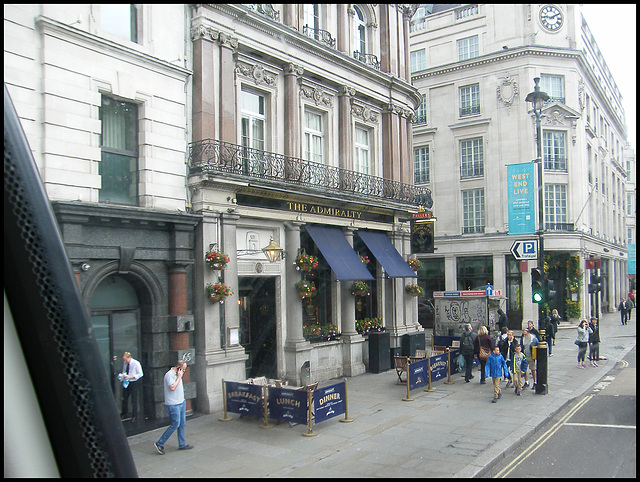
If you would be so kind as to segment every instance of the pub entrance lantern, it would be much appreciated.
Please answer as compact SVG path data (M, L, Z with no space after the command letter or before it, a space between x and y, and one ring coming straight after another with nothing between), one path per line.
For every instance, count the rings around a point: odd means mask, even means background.
M271 263L275 262L280 259L284 258L284 249L275 243L272 236L270 236L270 241L268 245L262 249L262 250L266 257Z

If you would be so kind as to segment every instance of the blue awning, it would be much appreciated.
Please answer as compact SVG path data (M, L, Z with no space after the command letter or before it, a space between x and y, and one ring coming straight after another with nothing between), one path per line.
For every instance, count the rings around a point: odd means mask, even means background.
M362 230L358 230L357 233L367 246L373 255L383 267L389 277L394 278L417 277L417 275L410 267L398 252L384 232Z
M314 225L306 225L307 231L339 280L370 280L374 279L361 260L359 256L348 242L340 228Z

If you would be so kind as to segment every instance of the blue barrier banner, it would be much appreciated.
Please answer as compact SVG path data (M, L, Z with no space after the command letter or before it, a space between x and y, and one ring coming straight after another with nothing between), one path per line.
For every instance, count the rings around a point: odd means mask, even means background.
M428 359L424 359L410 363L408 367L409 385L409 389L412 390L418 387L422 386L426 386L428 383Z
M227 404L227 411L250 416L260 417L264 416L263 409L262 386L236 382L231 382L225 381Z
M307 402L308 392L305 390L295 390L283 388L268 387L268 402L269 418L276 420L288 421L294 423L303 424L307 424L308 407Z
M443 378L447 377L447 354L445 353L440 355L434 356L430 358L431 368L431 381L433 382Z
M319 423L333 417L346 412L345 381L332 385L314 390L313 395L313 399L315 415L315 424Z

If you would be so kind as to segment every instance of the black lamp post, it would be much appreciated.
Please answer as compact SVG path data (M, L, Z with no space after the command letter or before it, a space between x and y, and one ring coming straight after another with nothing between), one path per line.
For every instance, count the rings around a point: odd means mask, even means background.
M536 132L537 158L535 161L538 165L538 183L537 187L538 195L538 234L539 240L538 263L538 267L544 274L544 246L543 242L544 220L544 194L543 171L541 124L542 109L546 101L550 98L548 94L540 90L539 84L540 78L536 77L534 80L535 86L533 92L529 93L525 99L526 102L531 102L536 121ZM536 394L548 394L548 389L547 383L548 367L547 347L544 339L544 328L541 323L544 318L542 303L538 303L538 319L540 338L537 350L537 373Z

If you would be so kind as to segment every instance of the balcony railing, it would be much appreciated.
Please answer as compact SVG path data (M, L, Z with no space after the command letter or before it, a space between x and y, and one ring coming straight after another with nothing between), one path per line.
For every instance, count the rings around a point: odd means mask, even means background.
M480 106L478 105L473 105L469 106L466 106L459 109L460 113L460 117L461 117L478 114L480 113Z
M303 28L303 34L315 39L316 40L325 44L332 48L335 48L336 40L332 38L331 33L325 30L319 29L315 29L306 25Z
M545 230L548 231L575 231L575 227L573 223L545 223Z
M376 55L372 54L368 54L362 53L358 51L353 51L353 57L358 60L380 71L380 63Z
M227 177L237 180L267 182L275 187L286 187L290 189L308 192L309 187L341 196L348 195L393 201L429 208L433 206L431 190L395 181L292 157L215 140L208 139L189 144L189 174L223 174Z

